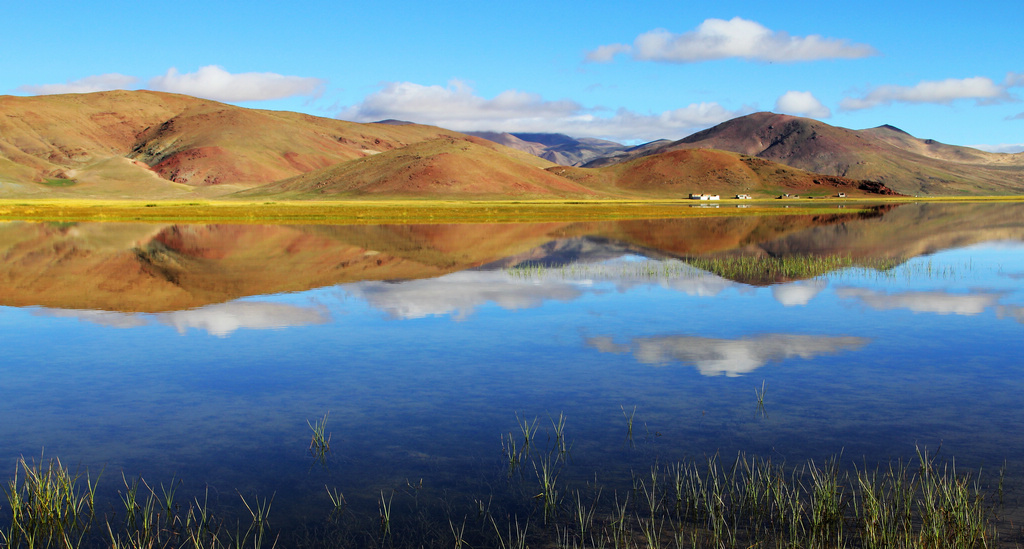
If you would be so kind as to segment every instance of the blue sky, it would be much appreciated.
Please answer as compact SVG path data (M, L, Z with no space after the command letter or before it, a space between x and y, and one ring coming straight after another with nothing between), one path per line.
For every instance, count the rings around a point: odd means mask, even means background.
M636 143L658 138L679 138L733 117L763 110L803 115L855 130L889 123L924 139L1017 152L1024 148L1024 2L771 2L721 1L704 5L690 2L499 2L462 1L362 3L310 1L296 5L258 1L241 4L186 0L169 3L106 2L102 4L42 0L6 6L0 61L0 94L22 95L141 88L187 93L253 108L292 110L359 121L399 118L461 130L552 131Z

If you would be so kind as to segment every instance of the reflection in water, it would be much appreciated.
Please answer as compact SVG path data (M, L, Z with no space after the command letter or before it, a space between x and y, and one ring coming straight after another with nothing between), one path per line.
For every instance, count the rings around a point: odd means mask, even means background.
M772 286L772 295L779 303L787 307L807 305L812 299L828 286L827 281L822 279L814 279L812 280Z
M329 318L325 311L313 308L280 303L239 301L187 310L152 314L81 310L39 309L39 315L63 318L73 318L115 328L132 328L147 325L150 319L175 328L182 336L191 328L201 330L218 337L225 337L239 329L279 329L288 327L328 323Z
M581 289L573 283L562 281L549 281L529 283L513 279L502 271L466 271L434 279L408 281L397 283L367 282L345 286L344 291L351 296L365 300L370 306L386 312L393 318L409 319L435 315L453 315L456 320L464 320L479 306L491 302L507 310L539 307L545 300L572 301L582 294Z
M1024 324L1024 306L1010 305L1003 305L996 308L996 311L999 318L1007 318L1007 317L1016 319L1020 323Z
M709 376L723 375L734 377L750 373L771 361L780 361L790 358L811 359L821 355L859 349L869 342L866 338L848 336L837 337L785 334L768 334L759 336L733 340L683 336L662 336L633 339L629 345L615 343L612 337L592 337L587 340L588 345L602 352L619 353L632 353L638 362L659 366L677 362L694 365L702 375Z
M1003 294L979 291L967 294L957 294L940 291L917 291L890 293L862 288L838 288L835 294L841 298L856 300L875 310L907 309L917 313L934 313L941 314L974 315L982 313L985 309L995 306Z

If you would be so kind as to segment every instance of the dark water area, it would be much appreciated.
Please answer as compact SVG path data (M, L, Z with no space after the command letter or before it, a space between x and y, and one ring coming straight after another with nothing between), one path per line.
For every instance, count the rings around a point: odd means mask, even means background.
M525 464L509 481L506 438L521 444L523 421L536 423L535 457L556 446L555 426L561 415L570 458L558 467L562 494L600 486L609 493L630 493L632 473L680 460L759 456L792 466L835 457L848 470L913 459L923 447L993 482L1004 467L1008 517L1020 514L1024 471L1024 205L908 205L854 214L583 223L345 227L5 223L0 225L0 468L13 478L18 460L60 459L64 465L103 474L99 492L115 510L126 479L141 477L154 487L180 482L179 500L205 497L226 516L245 515L240 500L274 497L270 525L283 535L317 525L331 512L330 489L343 492L352 515L374 521L391 493L398 511L465 517L486 504L536 514L537 463ZM800 272L700 270L695 260L772 262L807 257L839 258L839 265L812 262ZM311 426L325 416L331 451L321 460L310 453Z

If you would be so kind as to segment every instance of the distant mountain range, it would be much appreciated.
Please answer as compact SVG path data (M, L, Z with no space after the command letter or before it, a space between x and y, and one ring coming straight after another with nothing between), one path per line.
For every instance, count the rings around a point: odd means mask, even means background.
M815 196L850 194L972 195L1024 193L1024 154L997 154L921 140L888 126L855 132L808 119L762 112L738 118L678 141L661 140L633 148L598 139L574 138L560 134L479 132L467 134L401 121L360 124L296 113L248 109L186 96L147 91L109 92L29 97L0 96L0 187L0 197L171 198L234 196L312 198L402 197L465 198L682 198L694 193L764 197L788 193Z

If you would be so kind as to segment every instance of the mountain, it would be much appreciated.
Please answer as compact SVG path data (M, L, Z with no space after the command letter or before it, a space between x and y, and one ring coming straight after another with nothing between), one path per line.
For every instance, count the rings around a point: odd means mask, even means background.
M233 195L240 198L262 196L271 196L284 198L398 196L403 197L460 198L489 198L599 197L599 192L545 170L551 163L529 154L500 145L484 139L454 132L391 151L339 164Z
M439 128L415 125L360 124L296 113L248 109L193 97L149 91L114 91L110 92L23 97L0 96L0 149L0 195L8 187L25 194L45 193L67 195L145 197L192 193L196 187L230 184L242 188L275 181L334 164L401 147L443 133Z
M894 191L879 183L814 173L755 157L726 151L709 149L676 149L640 157L600 168L552 167L547 170L594 189L621 195L666 198L684 198L692 194L714 194L729 197L739 194L747 194L760 198L785 194L816 196L834 196L841 192L851 195L895 195Z
M630 148L615 142L593 138L574 138L563 134L553 133L510 133L488 132L466 132L466 134L482 138L535 155L560 165L569 166L580 166L591 160L614 154Z
M866 130L852 130L836 127L812 119L762 112L737 118L679 140L591 161L585 167L602 167L624 162L638 157L683 149L720 149L758 157L816 173L880 182L900 193L911 195L945 195L1018 194L1024 192L1024 154L997 154L919 139L889 125Z

